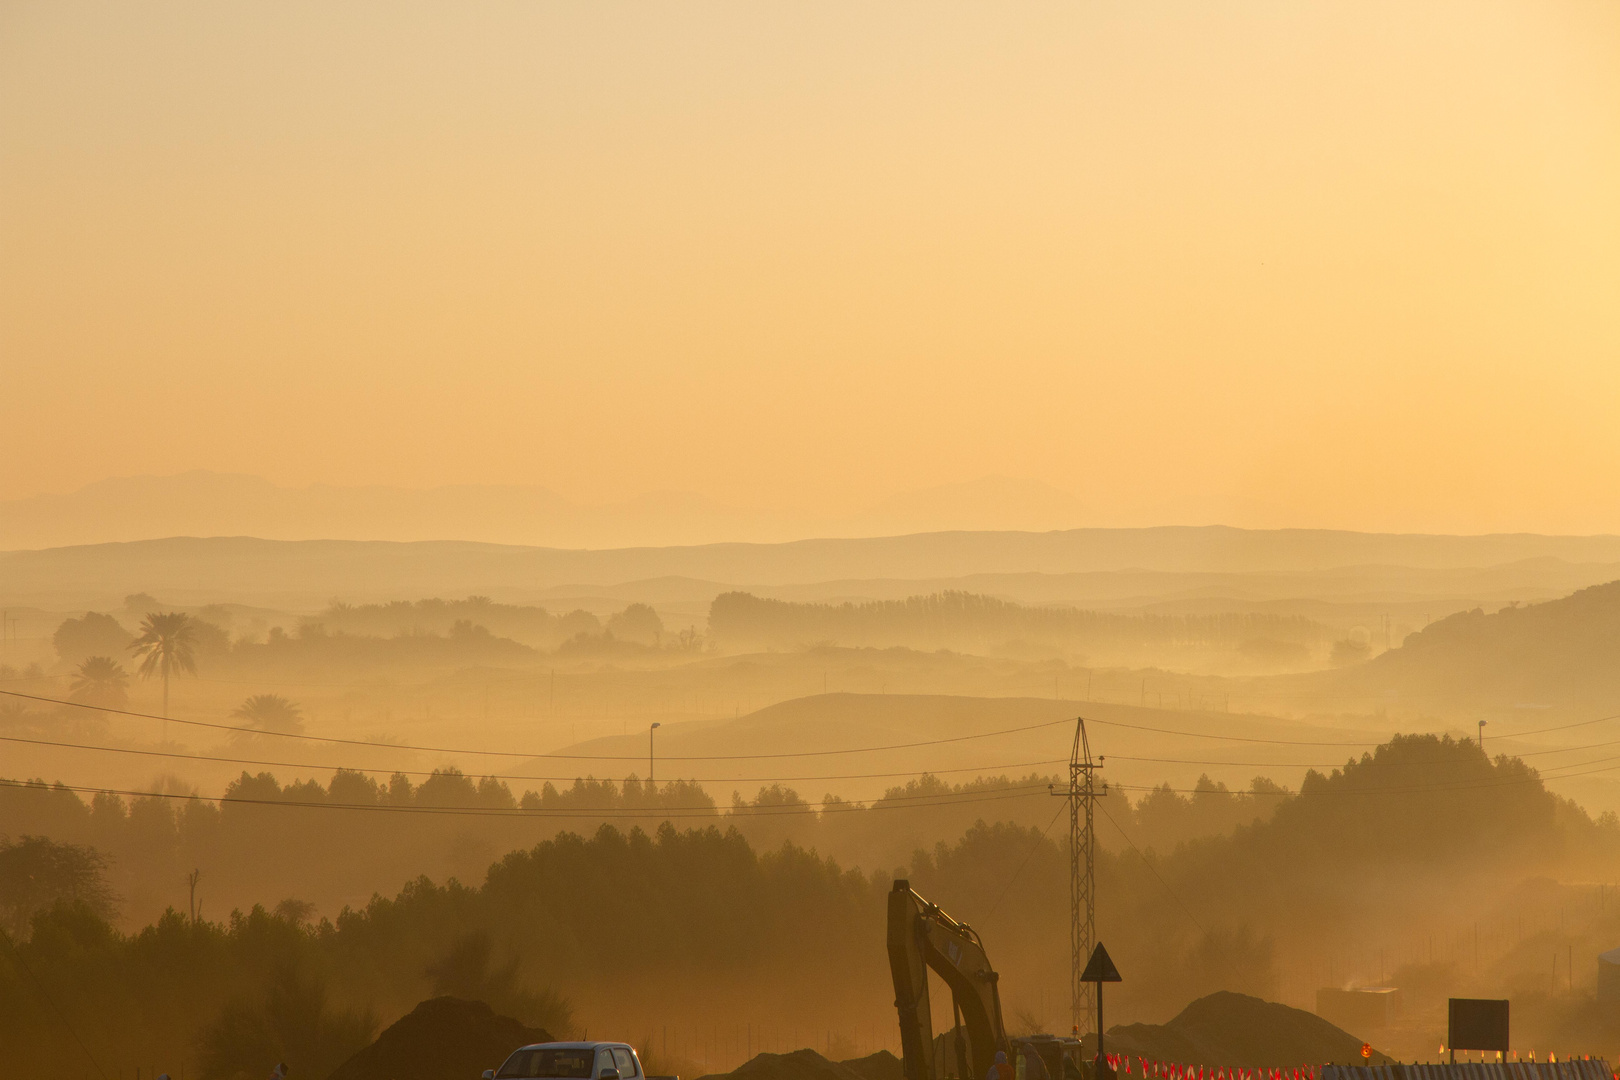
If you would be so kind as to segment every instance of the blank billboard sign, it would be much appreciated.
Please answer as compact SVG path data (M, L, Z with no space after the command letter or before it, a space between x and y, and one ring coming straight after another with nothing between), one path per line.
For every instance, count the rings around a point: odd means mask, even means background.
M1448 1046L1453 1049L1459 1049L1508 1052L1509 1046L1509 1002L1505 1000L1451 998L1449 1002L1448 1033Z

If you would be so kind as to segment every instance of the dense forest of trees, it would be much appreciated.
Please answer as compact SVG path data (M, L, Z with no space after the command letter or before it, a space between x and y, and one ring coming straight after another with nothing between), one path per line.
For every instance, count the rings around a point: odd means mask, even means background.
M980 930L1002 972L1009 1014L1038 1008L1018 987L1064 983L1067 860L1048 827L978 822L887 869L863 874L797 843L752 844L742 830L751 814L734 812L706 827L599 828L519 846L462 881L415 879L390 898L376 896L320 918L296 898L243 911L192 913L186 903L129 935L113 928L90 846L46 852L64 840L11 842L0 856L0 875L20 865L61 867L59 894L30 898L25 929L12 935L20 964L0 965L0 1036L22 1072L81 1072L72 1028L106 1067L185 1059L204 1076L227 1077L248 1066L229 1047L298 1056L315 1077L375 1027L435 991L473 996L556 1031L602 1022L612 1004L647 994L672 1025L721 1007L741 1009L765 987L807 1017L852 998L870 1015L886 1007L882 904L891 872L905 872L916 888ZM1399 738L1329 774L1317 773L1261 820L1160 853L1127 849L1099 855L1100 930L1129 977L1116 991L1121 1009L1167 1011L1218 987L1274 996L1295 958L1395 933L1450 932L1425 969L1436 993L1510 985L1534 1012L1549 949L1599 944L1620 931L1620 913L1609 910L1580 932L1566 919L1573 895L1545 883L1526 892L1539 873L1605 865L1620 853L1620 824L1591 818L1547 790L1522 761L1487 758L1474 743L1418 736ZM354 853L263 817L232 841L261 856L281 845L325 868ZM430 783L397 789L353 777L336 784L339 799L408 805ZM471 809L514 810L500 787L454 776L438 781ZM243 805L183 802L193 827L228 833ZM137 829L163 825L154 805L115 811L102 798L81 813ZM333 799L332 788L278 788L252 776L234 791L239 801L294 792ZM7 799L45 798L71 814L72 792L10 789ZM326 834L346 832L350 817L309 809ZM1479 957L1482 913L1501 922L1517 914L1519 938L1485 920L1486 953ZM535 797L561 805L594 789L584 784ZM7 923L20 927L13 880L6 879ZM784 791L732 811L788 805ZM1535 924L1538 903L1553 906L1553 923ZM613 799L647 797L643 792L612 786ZM1472 957L1454 946L1472 929Z
M1022 643L1080 647L1113 646L1220 645L1236 648L1245 644L1316 645L1332 636L1326 626L1300 616L1230 613L1210 615L1115 614L1064 607L1031 607L976 594L950 591L898 600L835 604L799 603L761 598L745 592L725 592L711 603L709 632L719 646L728 650L797 649L817 644L879 647L902 646L984 652Z
M122 1075L144 1063L189 1061L204 1079L260 1074L263 1062L296 1061L299 1074L320 1078L371 1037L379 1015L395 1016L435 992L475 998L561 1035L573 1032L568 1001L554 989L624 979L723 978L809 971L829 959L859 971L880 970L882 880L871 880L797 847L759 854L736 832L680 830L666 823L652 833L601 828L589 841L571 833L504 857L477 887L417 880L397 894L312 924L296 903L202 920L173 911L134 935L119 934L89 905L64 901L33 915L28 936L13 947L22 964L0 964L0 1034L8 1072L24 1075L81 1075L95 1062Z
M340 769L325 784L308 778L281 784L272 773L242 774L217 802L172 792L138 796L78 792L42 781L0 783L0 821L12 836L46 836L100 853L126 915L142 922L189 900L188 873L200 870L203 908L296 898L328 914L427 870L476 878L499 853L568 831L590 834L604 824L649 827L665 819L683 826L732 827L758 848L773 849L788 842L820 851L848 865L884 870L906 865L914 851L962 834L987 815L1027 828L1051 821L1050 775L993 776L952 784L928 774L891 788L867 806L824 795L817 799L779 783L733 794L721 807L701 785L680 780L653 785L632 776L621 782L585 778L517 793L503 780L439 770L417 783L403 773L384 779ZM1235 794L1205 779L1188 795L1163 786L1133 802L1115 787L1102 804L1119 827L1106 826L1101 843L1113 850L1131 843L1167 854L1187 840L1226 831L1269 814L1288 793L1262 778L1255 781L1256 794ZM55 896L40 893L32 906L48 906Z

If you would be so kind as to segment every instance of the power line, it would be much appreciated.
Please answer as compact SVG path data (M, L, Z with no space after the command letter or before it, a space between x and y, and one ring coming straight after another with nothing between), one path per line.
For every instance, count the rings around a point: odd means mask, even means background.
M1183 731L1093 718L1092 722L1110 726L1182 737L1267 745L1363 747L1383 745L1372 740L1354 741L1293 740L1237 736L1218 733ZM1517 738L1589 725L1620 718L1620 714L1616 714L1568 724L1528 731L1502 734L1497 738ZM1318 767L1309 765L1301 766L1296 763L1205 762L1182 759L1165 759L1111 755L1126 760L1179 762L1192 764L1269 765L1277 767ZM1612 740L1581 747L1557 748L1526 752L1515 756L1523 757L1617 744L1620 740Z
M1018 878L1049 835L1052 828L1067 807L1061 804L1041 834L1031 846L1030 850L1013 875L1008 879L1001 892L986 912L986 918L993 914L1010 891L1013 884Z
M102 788L58 783L43 790L64 790L77 793L106 794L132 798L153 798L304 809L341 810L476 817L601 819L610 818L711 819L786 816L974 804L1025 798L1047 791L1045 783L1004 789L1000 794L987 795L976 792L946 793L899 797L864 805L842 800L822 801L786 806L745 807L727 812L716 806L681 806L666 808L577 808L463 807L359 803L337 803L232 796L208 801L192 794ZM0 780L0 787L27 789L33 786ZM915 801L915 807L901 804Z
M1527 731L1502 734L1497 738L1511 738L1544 733L1591 725L1609 720L1620 719L1620 714L1613 714L1588 720Z
M433 776L445 770L416 770L382 767L258 759L76 743L64 741L0 735L0 741L41 746L205 762L392 775ZM992 772L999 769L1014 769L1061 763L1062 759L1042 760L986 766L852 774L748 777L676 777L679 781L716 783L791 782L826 780L874 779L976 772ZM577 776L486 773L480 772L476 776L505 780L566 782L581 778Z
M605 755L544 753L524 751L499 751L378 742L266 730L247 726L171 718L124 709L106 708L78 702L0 689L0 695L136 718L166 721L204 728L317 742L363 746L374 749L394 749L433 753L510 757L548 758L561 760L640 761L644 755ZM1068 722L1056 720L995 731L890 745L811 751L748 754L686 755L661 754L659 759L669 761L757 760L813 757L907 749L987 738L1041 729Z
M1325 746L1344 746L1361 747L1379 745L1370 740L1350 741L1298 740L1272 739L1252 737L1246 737L1212 733L1181 731L1109 720L1093 719L1092 722L1109 726L1193 738L1199 738L1248 743L1279 745Z
M1099 804L1099 808L1120 833L1127 843L1138 855L1191 922L1202 932L1207 932L1200 922L1148 858L1106 809L1106 807Z
M0 741L72 749L174 759L380 775L432 776L444 770L414 770L242 758L103 746L2 735ZM1321 793L1340 795L1376 795L1438 790L1501 787L1578 777L1613 771L1618 765L1589 770L1584 767L1620 759L1620 754L1556 767L1554 769L1582 771L1550 771L1531 777L1455 783L1413 785ZM829 780L876 779L975 772L980 773L1061 763L1061 758L986 766L877 773L747 777L686 777L681 779L695 783L775 783ZM1181 788L1168 785L1116 783L1112 786L1121 791L1153 792L1160 791L1189 795L1223 795L1253 797L1290 797L1300 793L1285 788L1258 790L1251 788L1235 789ZM477 773L477 778L567 782L586 778L579 776L487 773ZM1431 763L1420 762L1354 762L1359 769L1374 765L1399 765L1421 768ZM1244 763L1198 761L1194 759L1146 759L1113 755L1128 760L1169 760L1194 764L1215 765ZM1251 763L1262 767L1274 763Z
M0 735L0 741L81 750L183 760L382 775L433 776L444 770L413 770L313 762L295 762L105 746ZM679 779L695 783L772 783L890 778L907 776L981 773L1063 763L1061 758L986 766L856 774L827 774L784 776L726 777L685 777ZM1531 777L1455 783L1425 784L1321 793L1340 795L1396 794L1419 791L1499 787L1592 775L1613 770L1620 765L1588 770L1584 767L1620 759L1620 754L1554 768L1582 772L1550 771ZM1236 789L1184 788L1163 784L1116 783L1112 786L1121 791L1153 792L1164 791L1176 794L1260 797L1291 797L1299 793L1285 788L1258 790L1251 788ZM567 782L586 778L563 775L477 773L477 778ZM1204 765L1229 765L1246 763L1200 761L1195 759L1151 759L1112 755L1127 760L1165 760ZM1422 768L1433 764L1422 762L1354 762L1359 769L1375 765L1398 765ZM1276 763L1257 762L1258 767Z
M1344 790L1331 792L1318 792L1318 796L1333 795L1380 795L1442 790L1486 789L1543 783L1548 780L1557 780L1596 774L1620 769L1620 764L1582 772L1540 773L1526 777L1452 783L1440 783ZM1179 794L1230 795L1289 797L1302 794L1281 788L1275 791L1246 789L1233 790L1172 788L1167 784L1157 786L1117 784L1113 786L1123 790L1149 791L1164 790ZM1559 767L1574 769L1593 762L1585 762ZM1597 761L1615 760L1604 758Z
M1340 768L1343 762L1253 761L1240 761L1172 758L1119 754L1108 754L1116 760L1157 763L1188 764L1206 766L1292 768ZM1513 755L1516 759L1580 751L1620 745L1620 739L1574 746L1519 752ZM1423 767L1431 763L1411 761L1362 761L1351 758L1358 767ZM1511 738L1515 736L1499 736L1499 738Z

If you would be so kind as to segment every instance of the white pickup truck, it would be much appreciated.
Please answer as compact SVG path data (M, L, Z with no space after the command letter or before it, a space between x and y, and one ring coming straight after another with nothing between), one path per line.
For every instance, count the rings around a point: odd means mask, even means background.
M552 1042L524 1046L512 1052L500 1068L483 1072L483 1080L647 1080L635 1051L629 1044L613 1042Z

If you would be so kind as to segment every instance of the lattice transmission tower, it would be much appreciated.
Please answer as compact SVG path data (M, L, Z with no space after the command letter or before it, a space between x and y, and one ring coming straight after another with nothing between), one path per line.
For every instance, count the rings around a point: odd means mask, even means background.
M1082 1034L1082 1025L1089 1023L1095 1015L1094 987L1080 978L1096 941L1095 912L1096 902L1094 812L1094 801L1106 792L1106 783L1099 784L1096 773L1102 766L1101 758L1093 762L1082 716L1077 723L1071 758L1068 796L1070 815L1071 922L1071 1008L1073 1029L1076 1037Z

